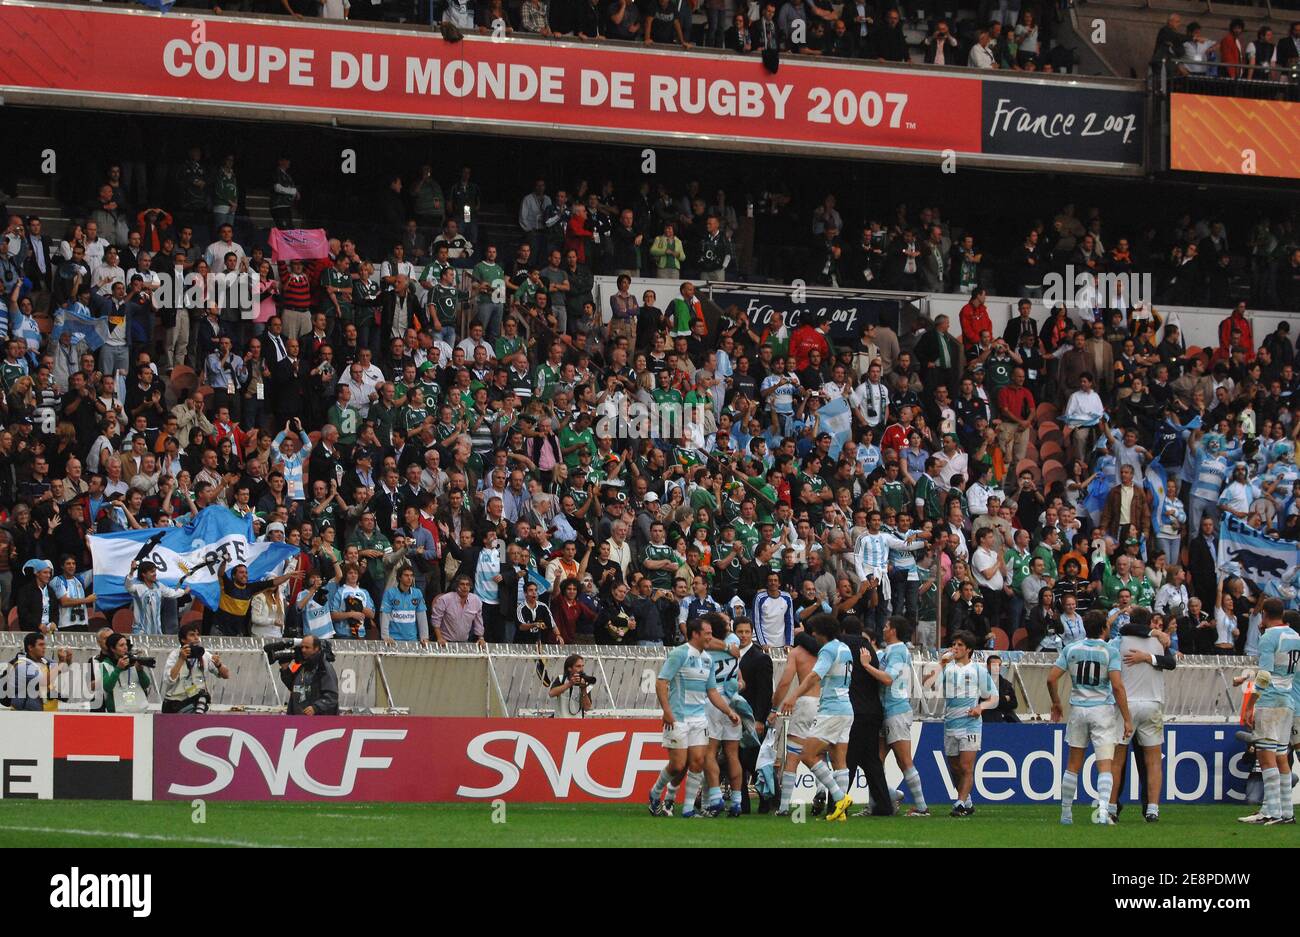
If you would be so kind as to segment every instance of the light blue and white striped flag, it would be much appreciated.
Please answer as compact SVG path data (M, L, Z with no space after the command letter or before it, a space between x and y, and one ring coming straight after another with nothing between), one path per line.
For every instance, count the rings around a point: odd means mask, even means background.
M829 432L832 438L829 452L830 458L837 458L844 444L850 440L852 435L852 413L848 403L843 397L838 397L821 406L816 413L819 419L819 432Z
M210 608L216 608L220 592L216 572L223 557L230 568L241 563L247 566L250 581L272 576L281 565L298 554L299 548L291 544L255 540L251 516L242 516L223 506L212 506L202 510L195 519L180 527L149 528L89 536L88 540L92 555L96 606L105 611L127 605L131 599L123 583L133 561L152 561L158 568L158 582L177 588L187 586Z

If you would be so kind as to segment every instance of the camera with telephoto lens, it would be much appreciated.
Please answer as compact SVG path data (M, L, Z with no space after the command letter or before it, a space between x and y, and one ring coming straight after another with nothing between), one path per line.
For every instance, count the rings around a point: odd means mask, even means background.
M302 663L305 659L301 647L303 639L299 638L266 643L263 649L270 664L291 663ZM327 661L333 662L335 658L331 642L327 640L319 640L321 651Z
M127 645L127 651L128 667L143 666L149 668L154 668L158 665L156 658L150 657L142 657L135 654L132 644L128 640Z
M592 687L597 683L597 679L583 672L580 672L570 675L575 676L588 688Z

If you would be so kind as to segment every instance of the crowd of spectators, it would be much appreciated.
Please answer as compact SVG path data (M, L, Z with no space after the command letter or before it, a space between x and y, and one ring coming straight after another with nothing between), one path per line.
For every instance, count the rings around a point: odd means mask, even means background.
M751 619L760 645L785 645L799 622L821 610L860 616L874 635L890 612L918 621L919 644L966 629L991 646L1048 647L1073 638L1080 609L1151 606L1187 652L1250 650L1257 583L1214 576L1214 520L1224 511L1289 538L1297 535L1295 343L1287 326L1258 337L1243 302L1225 319L1216 348L1191 348L1151 304L1057 307L1043 320L1029 301L998 336L985 310L978 249L927 207L864 228L864 264L885 282L970 292L958 323L922 317L903 335L889 322L834 337L830 320L754 322L738 313L707 314L687 275L721 276L741 255L738 217L721 201L708 208L698 186L621 206L610 188L551 199L543 179L520 202L517 241L479 244L482 196L469 167L444 189L425 167L387 189L400 237L385 254L366 254L342 231L321 261L272 263L261 243L240 244L228 219L240 188L228 162L209 168L196 149L177 171L175 204L128 207L116 168L97 186L94 206L61 242L44 236L39 218L10 218L0 262L9 335L0 364L5 430L0 433L0 597L18 627L47 633L99 626L87 535L179 523L214 504L253 518L257 536L299 547L283 576L251 584L237 567L223 583L221 609L204 609L142 567L131 582L136 630L175 633L187 613L207 633L409 640L676 645L687 620L710 610ZM1043 262L1132 263L1125 240L1102 251L1100 214L1078 220L1069 208L1044 229ZM258 270L261 293L247 306L202 291L170 306L154 303L162 269L193 273ZM300 192L287 158L270 170L276 220L296 226ZM832 197L813 211L810 234L837 256L841 216ZM1196 229L1179 230L1183 261L1228 244L1222 224ZM1152 460L1172 479L1159 517L1141 483ZM592 271L620 275L608 309L597 309ZM819 409L847 398L852 428L824 425ZM654 404L669 416L646 429L631 416L630 403ZM625 278L653 270L663 289L632 296ZM102 320L106 341L95 350L74 323ZM1300 250L1291 253L1292 285L1300 283ZM1205 280L1185 295L1203 301Z
M1158 33L1152 61L1171 77L1212 78L1235 82L1300 83L1300 20L1291 22L1284 33L1278 33L1268 25L1260 26L1251 38L1242 19L1233 17L1220 37L1214 38L1201 23L1193 21L1184 25L1181 15L1171 13Z
M1019 0L952 5L955 15L925 17L924 9L878 0L849 0L840 4L824 0L386 0L353 4L348 0L181 0L177 8L209 8L222 13L272 13L304 18L364 20L452 26L462 34L516 35L633 42L730 51L739 55L780 53L892 62L910 62L1048 72L1072 69L1075 60L1068 48L1054 46L1043 19L1057 16L1058 6Z

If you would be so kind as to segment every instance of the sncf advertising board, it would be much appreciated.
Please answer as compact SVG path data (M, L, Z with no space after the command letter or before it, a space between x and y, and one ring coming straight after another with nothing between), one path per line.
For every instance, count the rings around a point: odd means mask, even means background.
M530 135L566 130L624 142L664 141L687 145L912 159L948 158L1041 169L1044 160L1086 171L1138 174L1145 156L1145 99L1136 83L1090 79L1008 79L973 70L841 65L784 59L775 75L765 70L757 56L690 54L633 44L581 44L473 36L452 44L433 32L184 16L136 9L59 6L5 0L0 3L0 92L15 100L81 107L134 105L146 109L182 102L191 111L250 116L269 111L288 121L336 117Z
M514 720L363 717L359 718L213 717L155 716L154 793L155 799L413 801L640 802L665 762L660 724L652 720ZM1065 760L1064 727L1059 724L986 725L975 777L974 797L984 803L1038 803L1056 800ZM1241 801L1246 776L1233 726L1182 725L1167 727L1165 742L1165 801L1179 803ZM929 800L945 803L956 795L942 751L942 727L937 723L917 723L914 729L916 761ZM1090 755L1084 771L1081 798L1095 793L1095 766ZM804 777L795 799L811 798L811 778Z

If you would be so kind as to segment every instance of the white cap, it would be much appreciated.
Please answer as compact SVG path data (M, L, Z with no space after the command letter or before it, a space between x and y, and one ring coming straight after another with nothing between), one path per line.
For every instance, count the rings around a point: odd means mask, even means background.
M267 525L265 532L268 535L277 531L281 533L285 533L285 527L283 523L277 521Z
M647 502L654 502L658 500L657 494L653 491L648 491L643 499Z

